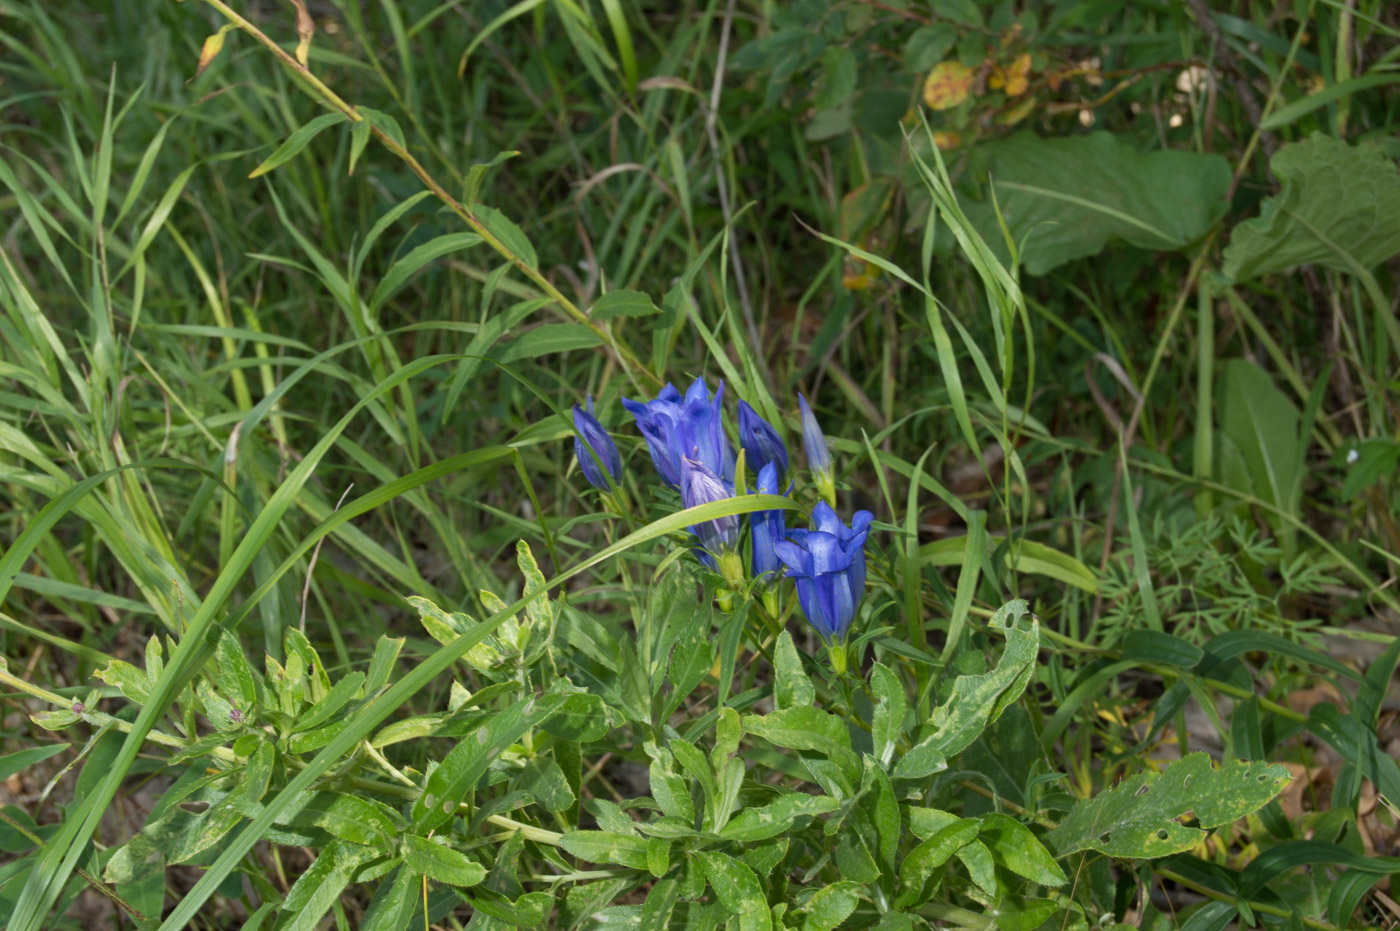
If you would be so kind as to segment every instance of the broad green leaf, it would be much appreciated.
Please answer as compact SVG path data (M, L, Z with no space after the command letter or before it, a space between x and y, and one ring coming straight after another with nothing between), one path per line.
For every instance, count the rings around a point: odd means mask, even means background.
M859 904L862 885L852 881L841 881L826 886L816 892L807 903L806 908L807 914L802 926L802 931L833 931L845 921Z
M280 910L281 916L276 926L276 931L311 931L319 925L321 919L332 906L348 883L356 867L372 858L373 851L337 840L322 849L316 859L295 882L283 902Z
M1168 150L1143 153L1133 141L1104 132L1045 139L1023 131L1008 138L978 145L976 155L985 161L978 180L989 176L1000 210L1013 239L1021 245L1020 257L1030 275L1042 275L1072 260L1096 255L1115 239L1152 251L1177 251L1203 235L1224 212L1231 175L1229 162L1220 155ZM964 202L965 212L989 245L1004 259L1007 251L991 198L979 203Z
M529 793L540 807L551 813L565 811L575 803L575 796L562 769L553 759L547 756L539 756L530 760L517 778L517 784L521 790Z
M887 766L893 758L897 742L903 734L905 717L908 710L908 701L904 687L898 676L883 664L876 663L871 667L870 684L876 700L871 725L874 756L881 766Z
M605 831L576 831L563 834L559 841L559 846L572 855L592 863L616 863L638 869L646 869L648 865L647 853L648 847L647 839L635 836Z
M785 630L779 635L775 650L774 702L778 710L811 705L815 699L815 691L810 679L805 671L791 634Z
M819 752L842 765L855 767L857 761L851 749L850 738L846 723L840 718L811 706L800 705L763 715L745 715L742 720L745 732L764 738L778 747Z
M1351 271L1354 265L1367 270L1400 252L1400 182L1395 163L1372 145L1355 146L1317 133L1305 140L1284 145L1270 159L1271 170L1283 186L1278 194L1265 201L1257 218L1236 226L1224 254L1223 273L1233 281L1243 282L1308 263Z
M738 915L740 931L768 931L772 928L771 915L758 878L749 867L731 857L709 852L699 852L693 855L701 865L710 884L720 901L728 911Z
M418 903L417 894L420 889L419 877L406 867L400 866L391 883L384 884L374 897L360 925L360 931L403 931L413 916Z
M1063 885L1067 880L1054 858L1040 841L1024 824L1004 814L993 813L982 816L980 835L998 864L1020 876L1042 885L1053 886Z
M1238 489L1252 494L1288 513L1295 513L1301 489L1298 470L1303 462L1299 454L1299 413L1285 394L1277 388L1271 376L1256 364L1243 358L1224 363L1220 390L1220 428L1244 461L1253 487Z
M851 826L837 834L835 861L839 874L860 883L867 884L875 882L882 874L861 832Z
M547 892L534 892L523 894L513 902L508 897L495 895L485 890L475 890L469 900L474 910L486 916L519 927L531 929L545 927L548 916L553 903L553 896Z
M321 791L310 793L296 805L295 814L282 823L294 828L319 828L338 838L362 845L383 845L398 835L395 817L380 803L342 792Z
M458 887L468 887L480 883L486 876L485 868L458 851L433 839L410 834L403 838L403 854L405 867L413 872L422 874L437 882Z
M533 246L518 225L508 218L500 211L492 207L478 204L472 213L484 228L513 254L531 268L538 269L538 259Z
M1190 850L1205 839L1208 830L1232 822L1263 807L1292 780L1286 768L1280 765L1235 760L1216 770L1208 755L1199 751L1171 764L1161 773L1143 772L1089 799L1079 801L1046 840L1060 857L1088 849L1115 857L1150 859ZM1187 827L1179 819L1190 811L1196 822Z
M553 323L541 325L527 331L501 348L498 357L499 361L504 364L556 353L593 348L602 345L602 338L589 327L579 323Z
M335 112L319 115L295 131L263 162L248 175L251 180L267 173L296 156L323 130L349 120L345 113Z
M664 878L653 885L648 893L639 918L638 931L668 931L671 917L680 894L680 884L677 878Z
M1005 631L1006 647L995 669L983 675L957 677L948 700L936 709L928 722L934 731L913 747L897 763L893 772L895 778L917 779L944 770L948 760L976 740L1024 690L1032 674L1039 643L1038 621L1030 613L1025 601L1017 599L999 609L988 624L990 628Z
M150 698L150 681L145 672L129 663L115 659L102 669L92 674L109 685L116 686L127 699L138 704L145 704Z
M959 849L956 855L968 871L970 877L975 885L989 896L996 897L998 893L995 871L996 865L991 853L982 841L974 839Z
M719 832L722 837L744 843L748 843L779 835L789 830L797 818L822 814L836 810L838 803L829 796L815 796L800 792L793 792L784 795L770 804L757 808L746 808L740 812Z
M912 849L901 864L900 878L902 889L895 902L896 909L919 904L926 899L924 887L930 876L963 846L976 838L979 827L977 819L957 819L942 828L932 836Z
M498 712L488 721L460 741L427 779L426 791L414 802L412 815L416 832L426 832L450 820L462 799L481 777L492 760L518 739L526 731L551 715L562 703L563 695L557 691L515 704Z
M609 729L607 711L601 697L593 693L574 692L565 694L556 711L541 723L543 729L555 737L587 743L602 738Z
M632 290L616 290L601 296L594 304L589 313L592 318L599 321L620 317L640 317L653 315L660 312L648 295Z

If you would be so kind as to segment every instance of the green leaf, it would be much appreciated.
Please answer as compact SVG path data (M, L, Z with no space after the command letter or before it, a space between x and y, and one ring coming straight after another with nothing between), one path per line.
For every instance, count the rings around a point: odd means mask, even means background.
M410 834L403 838L403 854L405 867L413 872L422 874L440 883L460 887L468 887L480 883L486 876L485 868L458 851L435 840Z
M632 290L615 290L601 296L594 304L589 313L592 319L599 321L620 317L641 317L653 315L660 312L648 295Z
M417 894L420 888L419 878L411 869L401 866L388 886L381 885L370 905L360 925L360 931L404 931L413 916L418 904Z
M839 806L836 800L828 796L815 796L800 792L790 792L770 804L757 808L744 808L719 832L722 837L744 843L748 843L779 835L789 830L797 818L822 814L836 810Z
M854 761L849 732L844 721L840 718L811 706L800 705L763 715L745 715L742 720L745 731L765 739L776 746L791 749L817 751L835 760Z
M970 877L975 885L989 896L996 897L998 893L995 871L995 862L990 851L980 840L974 839L959 849L956 855L968 871Z
M256 178L273 170L296 156L321 132L330 127L349 120L346 115L338 112L320 115L295 131L263 162L248 175L250 179Z
M1286 396L1276 387L1271 376L1256 364L1245 359L1235 359L1224 364L1220 393L1220 428L1241 456L1253 487L1238 490L1249 492L1289 514L1296 511L1301 488L1298 471L1302 463L1299 453L1299 413Z
M293 828L316 827L340 839L363 845L383 845L398 835L398 827L395 820L381 804L354 795L331 791L311 792L295 806L295 813L282 823Z
M254 673L237 638L228 630L221 630L215 654L218 687L225 696L236 701L240 710L246 713L255 707L257 695ZM147 655L151 658L152 652L148 645ZM159 646L157 642L155 656L159 655Z
M572 855L587 861L597 863L616 863L638 869L648 869L648 842L646 838L606 831L572 831L561 836L559 846Z
M372 697L390 681L397 658L405 643L405 638L392 638L382 634L376 644L365 682L365 697Z
M551 813L565 811L574 804L575 796L563 771L551 757L541 756L532 759L528 762L517 779L517 784L521 790L528 792L543 809Z
M905 70L921 74L928 71L945 58L958 39L958 31L951 23L940 22L929 26L924 26L912 31L903 49Z
M807 914L802 926L802 931L835 931L851 914L859 904L862 885L852 881L841 881L826 886L816 892L807 903L806 908Z
M145 704L150 698L150 681L145 672L129 663L115 659L102 669L92 674L109 685L116 686L127 699L137 704Z
M770 912L757 877L749 867L731 857L709 852L697 852L694 856L701 865L708 880L719 900L728 911L739 915L739 931L770 931L772 925Z
M276 931L313 931L348 883L356 867L373 857L373 851L336 840L323 848L317 858L295 882L282 903Z
M542 325L527 331L501 348L498 360L504 364L551 354L593 348L602 345L602 338L588 326L577 323L555 323Z
M1017 599L999 609L989 623L989 627L1005 631L1007 640L1006 647L995 669L981 676L958 676L949 699L935 710L928 723L934 730L900 759L893 772L894 778L917 779L945 769L948 760L976 740L1024 690L1032 674L1039 643L1038 621L1030 613L1025 601ZM1029 618L1029 624L1021 624L1021 618Z
M908 701L904 687L898 676L887 667L879 663L873 663L870 675L870 684L876 699L871 725L874 757L883 766L887 766L893 758L897 742L903 736L905 719L908 709Z
M483 227L514 255L531 268L538 269L538 259L533 246L518 225L505 216L502 212L492 207L478 204L472 213Z
M562 693L554 692L520 702L498 712L489 720L459 742L427 779L426 791L414 802L412 815L416 832L426 832L450 820L461 801L481 777L492 760L518 739L524 732L552 714L562 702Z
M1001 213L1014 240L1021 245L1020 257L1030 275L1042 275L1072 260L1097 255L1115 238L1141 248L1159 251L1179 250L1203 235L1225 211L1231 173L1228 161L1219 155L1167 150L1143 153L1135 142L1104 132L1050 138L1023 131L1008 138L979 145L976 153L987 160L982 177L989 173ZM963 204L967 216L991 247L1005 259L1007 251L991 198L983 202Z
M1205 839L1207 830L1229 823L1262 808L1292 780L1285 766L1260 762L1232 761L1217 771L1206 753L1197 752L1171 764L1160 774L1145 771L1090 799L1079 801L1047 839L1060 857L1088 849L1115 857L1144 859L1162 857L1192 849ZM1195 814L1195 824L1188 826L1178 820L1188 812Z
M35 764L51 757L67 749L70 745L65 742L38 746L23 750L0 757L0 781L4 781L14 774L22 771Z
M329 721L343 708L358 695L365 678L364 673L355 671L347 674L333 686L329 692L317 702L304 714L297 718L291 730L295 732L307 731L324 724Z
M902 908L919 904L927 898L924 887L936 869L941 867L963 846L976 838L980 826L976 819L958 819L951 822L911 850L901 865L900 878L902 889L895 902L895 908Z
M609 729L607 712L601 696L585 692L565 693L557 710L540 724L544 731L557 738L587 743L602 738Z
M774 702L778 710L812 705L815 699L815 692L811 681L804 669L790 632L784 630L779 636L775 650Z
M848 829L840 832L837 838L835 861L839 874L862 884L874 883L882 874L861 832L854 829Z
M519 155L519 151L502 151L488 162L475 164L470 167L465 177L461 202L468 210L472 209L476 202L487 174L490 170Z
M1236 226L1224 254L1223 272L1232 281L1243 282L1308 263L1350 271L1354 265L1367 270L1400 252L1400 182L1395 163L1371 145L1354 146L1316 133L1303 141L1283 145L1270 160L1271 169L1283 186L1281 192L1265 201L1257 218Z
M455 252L470 248L483 242L482 236L473 232L456 232L437 237L416 247L394 263L380 280L371 297L368 306L369 314L374 315L392 295L404 286L415 273L433 261Z
M1068 881L1054 858L1041 842L1024 824L1004 814L992 813L982 816L980 836L989 846L991 854L999 865L1033 882L1049 886L1061 886Z

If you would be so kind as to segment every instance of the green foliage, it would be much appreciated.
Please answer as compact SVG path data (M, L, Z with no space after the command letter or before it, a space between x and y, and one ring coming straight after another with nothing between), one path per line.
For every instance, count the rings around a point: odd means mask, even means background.
M1394 219L1400 210L1400 181L1394 160L1372 145L1355 146L1317 133L1304 140L1281 147L1269 163L1282 185L1281 192L1263 203L1259 217L1237 226L1223 257L1222 272L1234 281L1242 282L1309 263L1350 271L1370 269L1400 252L1400 224Z
M1094 797L1077 803L1047 839L1061 857L1084 850L1092 850L1121 858L1158 858L1192 849L1204 840L1207 831L1236 820L1263 807L1292 780L1285 766L1236 760L1217 770L1206 753L1194 753L1170 765L1161 773L1142 773ZM1187 814L1194 818L1194 825L1182 823Z
M1083 136L1043 139L1027 131L978 147L975 171L988 179L989 194L983 203L968 205L968 216L989 243L1002 243L999 222L1004 223L1028 273L1041 276L1071 261L1098 255L1115 239L1151 251L1176 251L1199 239L1225 212L1230 179L1229 163L1221 156L1174 151L1141 152L1131 140L1100 131Z

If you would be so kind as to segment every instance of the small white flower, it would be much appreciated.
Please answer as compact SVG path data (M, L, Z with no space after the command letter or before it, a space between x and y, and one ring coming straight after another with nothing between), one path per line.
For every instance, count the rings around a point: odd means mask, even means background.
M1346 461L1348 465L1354 465L1359 459L1359 452L1355 447L1347 451Z

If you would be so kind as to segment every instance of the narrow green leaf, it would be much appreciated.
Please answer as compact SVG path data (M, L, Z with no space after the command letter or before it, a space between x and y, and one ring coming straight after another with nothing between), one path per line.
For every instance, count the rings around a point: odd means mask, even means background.
M319 115L295 131L263 162L248 175L250 179L256 178L273 170L296 156L321 132L330 127L349 120L345 114L338 112Z

